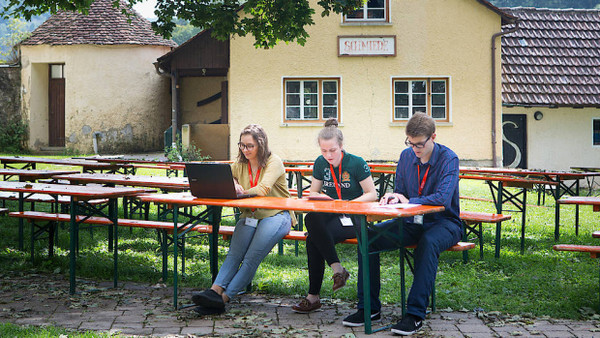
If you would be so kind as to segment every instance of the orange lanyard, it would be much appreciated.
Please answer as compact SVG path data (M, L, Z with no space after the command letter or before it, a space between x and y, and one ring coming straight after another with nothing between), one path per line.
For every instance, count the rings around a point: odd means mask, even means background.
M429 170L432 167L430 166L429 165L420 184L418 189L418 193L419 197L422 195L422 191L426 182ZM420 178L420 166L421 165L417 164L418 172L418 181Z
M339 179L340 185L335 175L333 166L330 163L330 168L332 176L334 181L334 185L339 199L341 200L342 198L341 191L342 163L344 154L342 151L341 158L339 168Z
M250 184L251 188L255 187L257 184L259 179L261 168L259 167L257 171L256 177L253 181L253 178L251 166L250 162L248 162L248 167Z

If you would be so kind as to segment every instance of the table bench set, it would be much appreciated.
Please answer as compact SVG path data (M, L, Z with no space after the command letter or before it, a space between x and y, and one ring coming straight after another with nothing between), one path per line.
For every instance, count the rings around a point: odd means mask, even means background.
M8 214L20 220L19 243L23 242L22 220L28 220L32 225L31 254L33 259L33 242L41 232L48 232L49 253L52 253L54 229L58 223L69 223L70 235L70 292L74 293L76 289L75 277L79 224L90 224L108 226L109 251L113 252L114 268L113 277L116 288L118 276L118 227L147 228L158 230L162 259L163 280L167 278L167 269L169 245L173 252L173 304L177 308L178 270L179 251L185 255L185 236L193 232L209 234L210 270L214 280L218 270L218 236L232 236L234 227L220 225L222 207L243 208L259 208L292 210L300 213L314 211L361 215L361 232L357 239L348 240L343 243L358 245L366 260L369 241L366 230L368 221L410 216L442 211L444 207L424 206L401 209L380 206L376 203L366 203L346 201L312 201L301 197L308 187L312 162L289 162L285 165L291 181L295 180L295 188L289 189L298 197L293 199L262 197L236 200L198 199L185 192L189 186L186 177L117 175L113 173L136 167L134 162L96 159L96 164L89 165L88 160L58 161L32 160L27 164L26 158L15 159L0 157L6 168L0 173L4 178L19 177L19 181L0 181L0 190L19 201L19 210ZM496 258L500 248L500 222L510 219L510 215L463 211L460 215L464 225L465 237L474 234L479 240L480 258L483 258L483 242L482 223L496 223ZM172 221L158 221L130 219L126 210L124 218L118 218L118 198L128 201L136 200L146 204L153 203L167 207L172 216ZM395 164L370 164L376 180L380 196L392 187L395 174ZM33 199L40 194L51 196L52 201L69 205L68 213L54 209L50 213L24 209L24 202L42 201ZM68 171L48 173L35 169L35 163L43 163L63 165L79 165L86 173ZM472 176L482 176L499 183L495 204L501 206L508 199L502 189L502 185L511 181L480 174L469 174L461 172L461 178ZM404 289L404 260L406 255L405 248L400 250L401 262L400 266L402 283L401 297L404 311L405 296ZM301 227L297 230L292 230L284 239L298 241L306 241L306 236ZM474 243L460 242L448 251L464 251L466 260L466 251L475 247ZM33 183L44 178L68 182L72 185ZM157 164L156 169L180 170L183 164L167 165ZM365 332L371 333L370 317L366 316ZM369 296L369 280L364 280L365 298ZM148 193L148 188L159 189L162 193ZM16 162L31 171L14 168ZM204 211L198 212L192 206L205 206ZM112 174L92 173L99 170L106 170ZM8 212L7 208L0 208L0 215ZM432 308L435 312L435 298L432 298ZM154 164L137 163L142 166L149 166ZM527 183L535 183L532 179L527 178ZM185 222L180 221L182 215L186 218ZM364 313L370 313L367 305ZM46 225L38 225L43 220Z

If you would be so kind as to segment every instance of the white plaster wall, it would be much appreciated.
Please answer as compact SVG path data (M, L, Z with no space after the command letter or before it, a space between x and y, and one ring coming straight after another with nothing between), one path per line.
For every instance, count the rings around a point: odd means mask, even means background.
M104 153L131 151L162 150L163 131L170 125L170 109L169 78L158 76L152 63L160 56L168 52L171 48L159 46L138 46L118 45L112 46L82 45L60 46L38 45L40 46L22 46L22 80L25 92L23 106L28 117L31 129L29 145L34 148L48 145L47 116L48 112L47 93L47 63L65 63L65 127L66 147L85 152L93 152L92 139L95 132L100 134L99 150Z
M600 119L600 109L592 108L575 109L571 108L555 108L557 109L535 107L531 108L517 107L503 107L502 114L527 114L527 145L528 167L534 169L568 170L573 166L581 166L600 167L600 146L593 146L592 131L592 122L593 118ZM543 118L537 122L532 116L537 111L543 112Z

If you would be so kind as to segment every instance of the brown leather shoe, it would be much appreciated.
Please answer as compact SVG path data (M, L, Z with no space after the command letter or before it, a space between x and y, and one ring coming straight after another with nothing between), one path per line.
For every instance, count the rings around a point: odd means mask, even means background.
M311 313L320 309L322 305L318 299L315 303L311 303L308 299L304 298L297 304L292 306L292 311L303 314Z
M346 285L346 281L348 280L350 276L348 272L344 267L342 273L336 273L332 276L333 282L333 291L335 291L345 286Z

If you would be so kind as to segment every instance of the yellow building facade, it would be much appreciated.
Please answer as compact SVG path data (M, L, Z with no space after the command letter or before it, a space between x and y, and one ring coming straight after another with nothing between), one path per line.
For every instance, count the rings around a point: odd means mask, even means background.
M484 1L470 0L387 0L383 20L354 20L337 15L321 18L316 1L312 1L315 24L307 29L310 37L304 46L282 43L269 50L255 49L253 37L235 37L230 40L230 65L227 77L230 138L230 145L237 145L240 130L250 123L260 123L267 131L273 151L288 160L314 160L320 153L316 140L317 134L327 117L337 117L345 137L344 146L347 151L373 161L396 160L404 146L406 120L416 111L425 111L437 119L437 141L452 148L464 164L493 165L492 134L496 134L496 161L502 160L500 75L492 76L492 66L500 70L500 40L491 38L501 31L506 18L497 8ZM230 159L237 155L237 146L230 146ZM495 44L495 64L492 65L492 40Z

